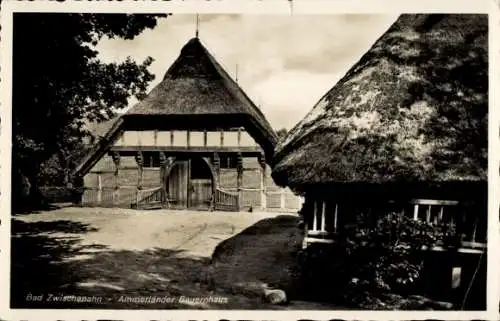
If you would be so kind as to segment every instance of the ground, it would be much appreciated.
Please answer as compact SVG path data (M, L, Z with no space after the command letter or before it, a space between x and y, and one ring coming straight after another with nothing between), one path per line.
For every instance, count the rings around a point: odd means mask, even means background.
M293 298L294 283L296 279L296 261L294 255L300 248L302 239L296 215L279 213L208 212L156 210L144 211L119 209L65 207L49 211L15 216L12 221L12 273L11 304L13 308L32 307L46 308L71 307L115 308L148 308L153 309L172 308L221 309L333 309L335 306L303 301L298 297L286 305L278 306L265 303L261 295L264 287L285 289ZM56 301L59 296L65 296L66 302ZM160 302L139 302L159 298ZM74 302L83 301L91 297L94 302ZM203 298L195 303L195 298Z

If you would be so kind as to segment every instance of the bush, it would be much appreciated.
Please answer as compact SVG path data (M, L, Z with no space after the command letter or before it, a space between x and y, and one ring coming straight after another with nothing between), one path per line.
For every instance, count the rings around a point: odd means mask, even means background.
M389 214L374 220L362 214L358 217L355 224L345 226L336 236L334 245L313 244L301 252L299 256L302 269L302 280L307 292L327 300L344 300L344 304L350 303L358 305L377 297L382 297L388 293L411 294L417 292L419 279L423 266L425 251L435 246L438 241L447 242L447 238L454 233L443 226L438 226L394 213Z

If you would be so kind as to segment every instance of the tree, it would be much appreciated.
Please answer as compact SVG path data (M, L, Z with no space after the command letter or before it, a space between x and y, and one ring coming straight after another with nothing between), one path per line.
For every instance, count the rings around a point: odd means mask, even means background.
M14 18L13 74L13 205L22 200L23 180L30 182L31 201L38 200L37 177L41 164L55 155L61 164L68 166L76 151L81 151L83 145L82 140L89 134L83 125L88 121L103 121L112 116L115 110L126 107L128 98L133 95L140 99L144 97L148 84L155 77L147 70L153 60L150 56L141 63L137 63L129 58L123 63L104 63L97 58L98 52L93 48L102 37L132 39L146 29L155 27L158 19L166 15L92 14L64 13L15 13Z

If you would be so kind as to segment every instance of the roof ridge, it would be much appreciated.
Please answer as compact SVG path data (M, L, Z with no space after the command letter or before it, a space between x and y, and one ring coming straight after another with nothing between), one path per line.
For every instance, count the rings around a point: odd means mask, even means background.
M265 116L253 101L246 93L236 80L231 77L231 76L222 65L222 64L218 62L208 49L204 46L202 41L200 39L200 44L202 44L202 47L208 56L210 60L214 65L219 73L221 74L235 85L240 92L244 97L258 113L262 116Z
M261 121L266 122L269 127L272 128L263 113L255 104L251 99L241 87L238 82L234 80L206 47L200 39L196 38L201 45L202 49L208 57L210 61L214 66L216 70L221 76L223 80L229 82L229 84L235 86L238 93L240 93L254 111L262 118ZM273 131L272 133L275 139L277 139L276 133ZM234 93L230 91L229 93L234 96ZM226 86L226 89L230 89L228 86ZM233 97L237 99L239 97Z

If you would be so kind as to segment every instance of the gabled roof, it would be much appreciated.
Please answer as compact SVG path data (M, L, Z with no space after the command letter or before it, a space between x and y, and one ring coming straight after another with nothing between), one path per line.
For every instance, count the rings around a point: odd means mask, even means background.
M425 15L402 15L372 47L290 132L277 148L273 162L273 177L278 184L300 189L307 185L345 183L432 182L487 181L488 60L488 16L471 14Z
M238 124L250 125L249 131L264 149L269 160L272 156L277 139L276 134L261 111L227 73L203 45L198 38L192 38L182 49L179 56L166 73L162 81L141 101L124 114L118 117L109 123L109 130L105 133L83 161L75 171L81 174L85 173L109 148L120 131L131 125L137 120L147 117L166 117L173 116L177 122L179 116L183 117L200 116L211 116L210 121L214 121L214 117L224 116L224 119L245 120Z
M193 38L183 47L178 58L167 71L162 81L150 92L146 98L137 104L126 113L126 117L134 115L202 115L213 114L236 115L245 115L251 118L264 132L265 136L274 143L278 142L276 134L260 110L251 100L208 51L198 38Z

